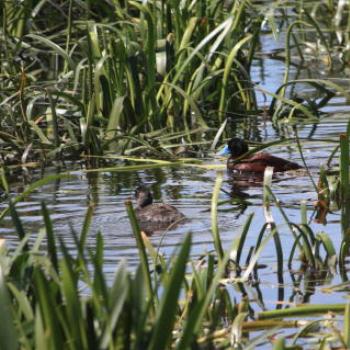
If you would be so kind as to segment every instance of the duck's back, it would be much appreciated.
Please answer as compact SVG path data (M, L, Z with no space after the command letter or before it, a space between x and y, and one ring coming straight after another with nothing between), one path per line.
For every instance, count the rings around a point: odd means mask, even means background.
M275 172L282 172L290 170L296 170L302 168L299 164L274 156L268 153L260 152L255 154L249 158L242 160L237 163L232 162L230 167L228 163L228 168L239 171L248 172L252 172L263 173L268 166L273 167Z
M155 203L142 208L137 209L136 212L139 222L144 222L158 224L169 224L177 222L182 220L186 217L174 207L168 204L162 203Z

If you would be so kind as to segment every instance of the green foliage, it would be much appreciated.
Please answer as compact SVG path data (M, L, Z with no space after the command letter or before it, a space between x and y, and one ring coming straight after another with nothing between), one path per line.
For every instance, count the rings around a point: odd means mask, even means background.
M2 13L0 35L3 52L1 59L1 107L0 120L3 127L0 133L0 139L13 151L21 156L27 150L25 160L44 155L50 158L66 155L77 157L83 153L87 155L101 155L108 151L118 153L142 144L139 135L144 134L147 141L153 142L153 131L163 129L163 134L173 135L179 131L178 141L184 134L186 142L194 142L191 130L199 128L198 135L208 128L208 123L215 125L217 117L221 121L226 111L246 111L257 108L249 74L252 57L257 41L262 15L248 16L251 11L260 11L247 1L238 2L204 1L194 3L174 1L152 1L144 3L137 1L116 1L80 2L71 0L66 2L34 1L11 2L6 0L0 7Z
M348 61L348 25L344 2L301 1L293 5L293 11L286 11L281 0L266 4L252 1L187 0L151 1L70 1L25 0L21 1L3 1L0 5L0 124L1 155L4 163L11 163L15 157L23 162L41 159L50 160L62 157L103 156L110 152L117 154L151 154L160 157L176 157L169 149L169 144L195 145L202 141L204 134L223 123L230 114L249 115L259 113L254 91L259 90L274 97L269 110L275 124L281 120L296 124L301 119L317 120L321 108L338 92L348 97L348 93L341 85L325 79L289 79L292 64L302 63L315 58L328 69L334 69L334 62L341 60L343 67ZM261 31L267 22L274 37L278 38L280 28L285 28L285 75L282 83L275 93L265 91L251 81L250 69L260 44ZM317 96L313 99L295 92L298 85L311 87ZM89 165L98 162L95 157L89 159Z
M44 228L34 240L26 233L14 204L10 204L10 214L20 242L14 251L7 251L2 244L0 251L1 346L5 348L38 349L97 349L160 349L166 348L189 349L195 347L209 349L214 346L224 349L240 346L249 349L266 342L277 329L299 328L290 346L283 337L273 345L277 348L297 348L299 339L313 335L315 324L323 329L324 341L334 336L335 325L323 317L329 312L344 314L344 333L337 329L336 336L342 344L349 344L348 326L349 306L344 304L304 305L254 312L247 294L253 280L258 280L260 254L273 238L277 261L277 280L283 291L283 246L270 209L270 205L279 203L269 188L272 179L267 175L264 182L265 190L266 223L262 227L255 244L243 263L246 239L254 216L249 216L241 235L237 236L229 247L224 248L221 244L216 220L218 192L221 184L220 175L215 186L212 205L213 233L220 249L202 257L200 261L191 261L191 234L187 235L167 262L160 257L146 236L140 231L130 201L126 205L140 255L140 263L134 272L130 272L125 263L121 262L112 281L107 281L103 272L104 256L104 242L101 234L97 235L94 248L85 246L94 208L88 208L80 234L72 232L75 247L70 251L62 240L57 241L53 224L46 206L42 203L42 211ZM287 223L295 237L295 243L289 260L295 260L295 250L299 245L302 267L306 272L317 275L334 269L336 251L329 236L324 233L315 234L305 223L295 224L286 217ZM313 321L297 321L279 320L283 318L313 316ZM232 295L232 287L238 290L242 296L239 302ZM248 337L249 333L259 330L261 335L254 338ZM283 293L279 292L279 300L283 301ZM315 320L320 314L322 318Z
M267 5L260 2L207 0L199 1L75 1L20 0L0 3L0 123L1 163L10 163L16 158L22 162L84 156L105 157L109 154L152 154L158 158L175 157L171 149L184 144L201 145L206 132L221 125L212 148L223 134L229 113L257 112L255 89L250 77L250 68L259 43L263 19L267 20L275 38L279 35L278 26L285 26L285 74L281 86L273 93L259 89L273 97L269 111L275 126L281 121L293 124L305 119L318 121L319 111L337 92L348 97L346 89L332 81L316 79L289 79L294 52L302 63L315 57L328 69L333 69L337 51L341 52L342 66L349 60L349 24L343 2L297 2L294 9L297 17L291 19L280 0ZM74 254L57 238L47 207L42 203L43 229L32 242L14 206L27 194L49 181L69 174L52 176L30 185L1 212L0 220L9 213L20 242L12 252L0 246L0 348L9 349L207 349L252 348L273 338L278 328L299 328L289 345L286 337L277 338L274 349L298 348L297 342L322 329L320 340L324 346L335 339L345 348L350 345L349 326L349 304L311 305L283 308L284 252L278 227L273 219L271 206L275 205L280 211L294 240L288 256L288 267L291 272L300 261L306 285L335 270L338 255L330 236L324 232L314 233L306 222L306 208L301 223L292 222L271 190L272 174L267 172L264 183L264 207L266 220L244 260L245 248L253 219L252 214L229 248L222 246L217 218L222 177L218 176L213 193L211 211L214 252L204 256L200 262L190 261L191 235L187 235L169 261L161 257L139 228L131 203L126 205L139 253L139 266L132 274L123 261L118 268L113 281L107 281L103 271L104 243L102 234L98 234L93 249L85 246L94 209L88 208L80 236L73 232ZM318 220L324 222L332 201L340 201L343 239L339 254L339 267L343 281L347 280L346 261L350 245L349 168L349 129L329 159L340 149L340 169L334 187L326 171L321 171L319 185L313 184L319 194ZM259 278L259 260L261 253L273 239L277 265L278 302L275 310L266 310L255 314L247 292ZM294 93L297 85L306 85L317 92L317 102ZM329 312L345 315L342 331L332 322L322 317ZM302 323L273 319L313 316L315 320ZM5 169L1 168L1 188L10 193ZM116 171L144 169L145 165L120 166ZM162 166L163 160L150 160L149 168ZM233 298L232 288L243 294L240 302ZM265 308L260 292L256 286L258 303ZM248 336L257 330L261 333L256 339ZM298 147L306 168L301 145L298 140ZM301 288L297 281L293 281L296 289ZM279 21L274 12L282 14Z

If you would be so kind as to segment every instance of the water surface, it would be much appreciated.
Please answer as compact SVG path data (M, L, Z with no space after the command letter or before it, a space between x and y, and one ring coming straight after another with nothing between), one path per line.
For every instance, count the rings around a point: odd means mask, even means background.
M117 265L122 259L126 259L131 268L135 267L138 261L136 245L127 216L124 203L126 199L132 198L136 186L142 183L150 186L154 193L156 201L163 201L174 205L187 216L190 220L183 225L162 235L154 235L150 238L153 244L160 247L160 251L169 257L187 232L191 231L193 236L193 246L191 254L195 258L206 252L213 250L213 245L210 228L210 206L212 193L217 171L201 169L196 167L168 167L132 172L86 172L76 164L68 164L67 168L46 168L46 174L76 169L68 179L63 179L45 186L30 195L16 206L23 222L34 239L43 225L40 212L41 202L45 201L50 211L56 235L62 238L69 248L73 249L71 230L78 232L82 226L85 213L89 205L94 204L94 217L88 240L89 246L94 247L96 234L101 231L105 244L105 262L104 269L109 279L112 277ZM257 236L265 220L262 204L262 186L238 186L226 172L221 195L218 215L221 238L226 248L240 233L249 214L254 212L254 217L243 257L247 254L249 247L255 245ZM297 129L302 142L304 157L317 184L319 167L326 163L338 140L340 134L346 130L349 108L343 98L337 97L331 100L318 121L300 123ZM312 182L305 171L280 176L273 181L272 190L281 202L290 220L300 224L300 202L305 201L307 205L309 223L314 232L327 232L338 249L341 241L340 212L329 213L327 225L316 223L313 205L317 198ZM322 303L325 297L324 286L341 282L338 275L317 276L310 274L291 273L285 264L284 285L284 296L279 302L296 302L311 301L315 303ZM271 242L264 251L259 261L267 266L259 271L259 287L264 299L265 306L270 309L276 306L279 286L276 275L276 255ZM267 118L252 117L247 124L247 119L234 119L237 124L249 125L249 130L243 133L254 141L268 142L285 137L293 137L294 133L291 127L285 124L276 129ZM253 79L266 89L273 92L281 85L284 68L283 62L268 59L256 60L252 69ZM273 213L282 241L286 261L294 240L278 210L274 208ZM301 157L295 145L271 147L267 150L281 157L301 163ZM0 229L0 234L6 238L10 247L17 241L11 221L7 218ZM316 75L312 70L302 71L292 68L291 78ZM243 193L245 199L243 205L231 200L230 192L239 191ZM326 294L328 303L344 301L344 295L340 293ZM261 106L267 105L271 98L258 93L258 101ZM209 164L223 163L224 161L209 155L203 162ZM263 44L266 51L273 51L277 45L270 40ZM252 286L248 292L252 300L257 298L257 288ZM15 190L23 185L19 182L12 185ZM297 271L299 264L296 260L295 267ZM6 203L2 203L1 208L6 207Z

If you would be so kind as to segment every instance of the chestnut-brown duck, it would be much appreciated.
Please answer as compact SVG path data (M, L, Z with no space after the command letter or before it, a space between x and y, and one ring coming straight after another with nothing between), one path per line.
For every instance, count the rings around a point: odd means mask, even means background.
M250 156L244 157L244 155L249 151L248 145L243 139L237 138L233 138L228 141L227 145L217 154L222 156L226 155L230 155L227 161L227 169L238 172L246 172L259 174L263 174L267 166L274 168L274 172L283 172L291 170L295 170L303 168L303 167L296 163L285 159L274 156L266 152L259 152ZM238 158L242 158L240 159L237 161Z

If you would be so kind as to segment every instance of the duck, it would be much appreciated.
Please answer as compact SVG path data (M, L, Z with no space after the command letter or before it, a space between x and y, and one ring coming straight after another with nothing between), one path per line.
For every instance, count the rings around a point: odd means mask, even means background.
M244 157L244 156L249 150L248 144L241 138L234 137L229 140L227 144L218 154L220 156L230 155L227 161L227 166L228 170L241 173L249 173L262 175L267 167L273 167L273 172L282 172L300 169L304 168L297 163L278 157L272 155L266 152L259 152L250 156Z
M145 186L141 185L136 188L135 191L136 208L135 212L141 229L143 231L147 234L151 234L158 231L174 228L180 223L184 222L186 218L184 214L180 212L177 208L169 204L163 203L153 203L153 196L151 191Z

